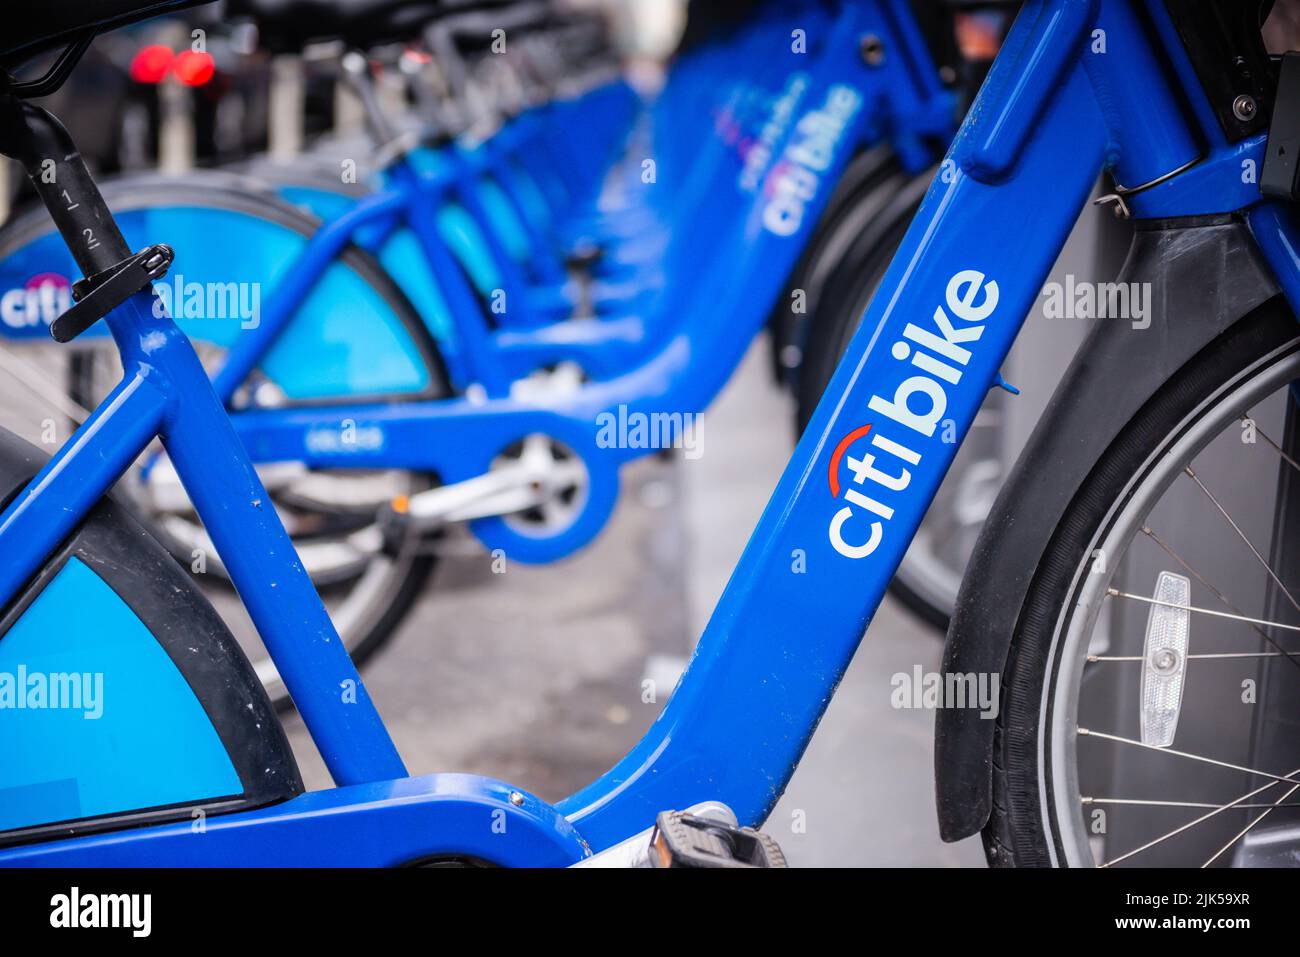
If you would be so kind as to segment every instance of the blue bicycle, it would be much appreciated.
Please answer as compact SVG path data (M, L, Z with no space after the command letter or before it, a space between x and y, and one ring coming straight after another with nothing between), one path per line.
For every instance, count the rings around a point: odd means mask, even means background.
M742 824L761 824L783 789L1100 170L1120 184L1108 199L1139 225L1122 282L1151 287L1151 323L1102 326L1085 348L985 526L948 640L945 683L975 699L940 709L937 765L944 836L982 832L994 864L1260 863L1289 850L1297 788L1285 715L1295 664L1293 485L1300 272L1290 105L1300 84L1296 58L1271 59L1258 36L1264 5L1184 5L1148 0L1038 0L1025 5L810 422L671 701L637 748L597 781L553 808L508 785L462 774L409 779L252 466L295 425L337 421L319 410L227 412L185 336L154 302L172 251L156 244L131 254L61 126L20 97L58 82L75 56L64 57L47 80L9 88L0 145L22 161L84 275L76 304L54 324L62 338L105 318L127 375L51 461L9 442L2 460L14 497L0 518L0 595L5 603L0 671L102 675L101 715L37 706L3 712L5 864L395 864L450 861L537 865L621 861L653 839L661 860L697 859L698 849L666 811L724 803ZM155 437L160 438L339 787L304 795L266 698L241 655L168 557L103 495ZM1242 518L1224 477L1201 470L1198 455L1219 440L1271 458L1279 480L1261 527ZM137 1L92 16L84 3L48 2L51 20L5 39L5 61L58 42L82 45L90 30L157 9ZM1207 559L1259 565L1262 597L1224 594ZM1253 669L1252 700L1228 714L1224 695L1243 665ZM1169 524L1164 508L1181 491L1201 507L1199 523ZM542 414L491 398L482 407L533 431ZM409 407L358 409L358 422L397 430ZM595 412L609 387L593 382L573 408ZM1159 574L1141 585L1145 547L1157 549ZM1203 768L1194 790L1168 766Z
M446 141L444 130L406 140L377 104L364 62L353 56L350 73L386 162L378 188L356 197L336 174L336 189L282 179L275 197L245 179L210 173L165 182L137 177L106 182L104 192L132 246L165 232L185 267L160 286L185 307L177 322L195 341L236 421L275 432L245 439L348 648L362 662L383 644L419 593L434 564L435 537L452 522L466 522L485 547L522 563L564 559L599 533L616 501L622 463L682 443L681 425L705 409L763 325L838 188L850 188L838 207L861 209L875 189L928 168L951 133L955 106L904 3L855 7L769 5L741 29L683 54L603 192L598 187L627 125L628 88L599 71L583 94L520 112L488 139ZM132 469L124 488L183 566L204 568L198 579L239 632L274 699L285 700L284 685L224 586L225 570L166 456L155 452ZM43 209L9 224L0 243L0 284L13 290L64 290L76 270ZM101 401L122 373L111 350L93 347L98 328L80 339L71 394L86 409ZM257 290L257 317L192 308L184 290ZM261 17L274 48L300 48L330 25L329 19ZM373 16L338 26L357 44L401 29ZM546 281L573 268L564 252L601 249L584 283ZM604 435L608 420L667 424L655 440ZM898 53L876 69L863 62L859 40L868 31ZM15 338L44 336L46 310L32 308L4 332ZM790 167L775 199L760 190L762 164ZM698 256L700 246L737 251L728 271ZM791 61L786 78L757 68L775 54ZM811 172L780 153L823 160L810 195ZM791 38L797 30L813 31L806 49ZM320 225L285 199L324 215ZM870 164L850 162L870 146Z

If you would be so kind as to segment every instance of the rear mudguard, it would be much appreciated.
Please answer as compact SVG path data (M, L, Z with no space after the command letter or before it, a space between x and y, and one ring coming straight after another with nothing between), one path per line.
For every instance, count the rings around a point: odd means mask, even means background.
M1150 283L1149 328L1135 328L1132 321L1101 320L1077 354L1000 493L984 525L962 583L946 642L943 673L1002 674L1013 633L1034 573L1056 527L1093 466L1138 411L1174 373L1227 328L1279 292L1245 224L1227 216L1139 223L1118 282ZM973 835L983 828L991 811L991 767L995 724L973 709L941 709L937 712L935 753L937 805L941 836L949 842Z

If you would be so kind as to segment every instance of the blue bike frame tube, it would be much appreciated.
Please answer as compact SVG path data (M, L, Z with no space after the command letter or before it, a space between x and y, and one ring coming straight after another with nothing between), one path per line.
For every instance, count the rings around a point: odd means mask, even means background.
M403 777L407 773L395 747L286 532L265 489L237 437L228 416L210 388L198 358L180 332L168 321L165 335L174 340L165 360L176 391L160 438L235 587L335 782L341 786Z
M1028 3L916 217L774 493L674 695L643 741L605 776L560 805L595 848L606 846L651 821L658 810L712 798L727 802L744 822L761 823L778 799L940 483L1109 154L1110 130L1085 66L1088 30L1098 22L1096 3ZM1157 98L1141 108L1158 114L1177 105ZM1008 108L1010 99L1034 115L1021 117ZM1020 136L1021 122L1030 124L1033 136Z
M857 52L864 31L879 34L894 48L887 22L874 4L858 7L827 25L818 62L795 61L784 83L771 86L800 101L771 147L769 166L751 187L737 191L736 208L710 234L710 242L733 250L727 270L708 270L693 256L699 280L680 281L649 336L635 319L554 324L532 344L541 348L581 347L584 330L596 331L607 356L624 356L617 379L598 376L577 392L548 399L543 408L495 398L483 403L471 399L239 411L232 417L254 461L303 461L320 468L405 468L436 472L446 483L483 474L508 445L536 431L564 441L587 465L592 487L581 515L569 526L543 538L516 535L499 519L476 522L473 531L491 548L502 547L520 561L551 561L588 542L613 504L604 493L617 487L616 469L625 461L648 454L648 448L610 447L600 439L601 422L609 415L696 412L706 407L741 357L780 292L786 272L814 225L854 147L875 142L881 128L917 122L916 115L930 116L934 135L947 134L941 103L951 109L950 98L911 88L902 58L891 58L875 69L863 64ZM349 419L380 437L363 447L314 440L337 431ZM823 130L813 168L805 169L808 130ZM726 148L716 144L704 151L717 162ZM838 118L826 129L831 108Z
M1103 166L1152 179L1181 167L1198 138L1169 119L1189 115L1164 81L1143 87L1161 54L1132 13L1133 0L1033 0L1026 4L827 389L668 705L642 741L614 768L559 807L593 849L605 848L648 826L658 812L706 800L726 801L746 824L763 821L786 785L960 444ZM111 437L138 451L158 425L176 466L337 780L400 776L401 765L363 692L350 717L339 716L330 695L356 676L192 350L170 320L149 319L150 296L141 294L108 318L131 382L141 378L168 401L161 407L144 386L120 386L117 404L93 415L94 434L76 438L0 518L0 550L23 561L46 554L14 532L39 526L14 511L64 508L50 490L67 491L78 476L97 486L124 468L131 455L106 448ZM436 822L430 805L441 790L455 791L475 813L500 805L505 786L430 781L366 787L364 794L306 795L272 811L230 817L217 855L256 855L268 833L301 843L338 831L341 840L392 822L387 839L399 843ZM1254 232L1288 294L1300 301L1300 239L1289 216L1266 204L1249 212ZM80 844L104 863L128 859L152 837L178 855L183 829L170 826L90 838ZM489 403L525 431L546 431L564 440L589 428L577 411L560 416L494 399ZM586 853L558 822L539 813L535 835L563 859ZM1123 34L1123 56L1105 56L1088 43L1100 31ZM149 427L115 420L129 410L142 413ZM1162 117L1151 130L1138 131L1146 114ZM1225 202L1217 193L1203 198L1207 209ZM466 444L487 447L490 441L469 433ZM111 464L96 464L97 452L118 456ZM1141 101L1113 93L1142 88ZM365 806L372 820L351 827Z
M0 543L4 543L5 562L0 563L0 608L8 604L21 586L38 570L45 559L69 535L93 505L116 482L157 433L163 419L168 398L145 369L125 377L0 516Z
M158 434L333 778L340 786L404 777L406 770L320 600L191 345L170 319L155 315L153 293L140 292L106 317L128 375L0 517L0 552L7 556L0 577L0 601L7 602L144 448Z
M288 324L314 285L348 245L356 232L373 223L387 221L399 213L406 203L406 195L400 191L385 191L367 196L338 218L322 226L311 238L287 271L263 310L258 327L247 331L230 351L213 381L214 390L223 403L228 402Z

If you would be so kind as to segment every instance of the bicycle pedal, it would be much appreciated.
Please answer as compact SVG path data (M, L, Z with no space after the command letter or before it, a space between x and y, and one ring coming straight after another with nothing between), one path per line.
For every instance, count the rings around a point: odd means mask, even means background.
M752 828L734 826L712 819L696 816L687 812L667 811L658 815L650 843L650 861L652 866L662 868L783 868L788 866L783 853L774 839Z
M411 530L417 526L409 511L409 495L398 495L377 509L375 520L375 526L380 532L382 539L381 552L391 558L399 556L407 546L405 541Z

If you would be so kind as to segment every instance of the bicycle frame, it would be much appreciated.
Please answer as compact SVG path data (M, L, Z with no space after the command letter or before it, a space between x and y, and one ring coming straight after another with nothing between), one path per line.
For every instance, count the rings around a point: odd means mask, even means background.
M1135 198L1137 214L1247 210L1284 289L1300 289L1300 236L1287 214L1214 175L1261 145L1229 146L1197 101L1200 87L1182 83L1186 60L1158 0L1144 0L1146 22L1135 15L1136 0L1032 0L1025 7L781 480L673 696L645 738L620 764L557 808L592 848L602 849L648 826L658 811L713 799L729 804L745 824L761 823L783 790L960 443L1102 167L1123 183L1147 183L1198 159L1200 164ZM306 723L338 777L372 780L401 771L377 719L334 723L327 702L312 708L312 679L328 686L340 674L354 675L339 645L290 637L282 615L305 616L318 636L329 627L305 577L285 560L287 542L253 503L261 491L187 346L167 320L152 320L145 295L111 316L114 335L133 373L0 519L0 546L18 559L0 577L2 602L156 430L162 433L189 490L292 691L304 691ZM298 800L308 809L292 833L353 846L351 813L315 814L321 803L345 799L338 790L216 820L215 861L284 862L273 843ZM0 852L0 862L175 863L198 851L179 826L170 826ZM363 807L370 822L400 820L381 784ZM396 826L382 832L407 849L420 841ZM266 580L279 582L290 612L276 610ZM228 457L237 464L219 476L196 466ZM535 826L556 832L556 820L539 811ZM1141 105L1111 91L1144 89Z
M428 402L344 403L321 407L234 412L237 427L255 462L298 461L320 468L405 468L436 473L447 484L483 475L504 450L531 434L546 434L563 443L585 463L590 481L582 510L570 525L543 535L520 534L499 517L474 522L473 531L489 549L501 548L524 563L551 561L574 552L601 530L617 498L618 467L652 449L605 447L600 438L602 413L624 413L631 418L693 415L708 406L759 331L855 148L890 136L918 155L923 137L947 136L953 104L942 88L904 5L891 1L845 8L830 25L817 61L806 67L793 55L794 68L776 89L795 90L786 124L772 146L763 188L737 190L737 201L721 210L723 225L694 238L705 245L734 251L728 271L679 269L696 280L677 283L660 311L666 320L651 325L634 318L562 323L532 331L471 332L465 339L465 357L489 395ZM397 187L369 196L325 229L313 245L327 258L358 230L384 224L422 187L409 170L398 169ZM574 360L598 380L576 393L526 405L509 398L508 383L544 364ZM219 395L230 396L279 331L272 306L260 327L240 342L216 380ZM876 33L897 55L874 67L860 61L857 48L863 33ZM433 219L429 216L411 222L431 260L437 253ZM806 169L794 157L807 155L809 135L825 138L816 170ZM790 218L773 227L762 220L787 198L792 198ZM331 441L345 426L373 438L366 444ZM305 268L291 282L308 281L313 269ZM698 243L692 241L678 255L685 258ZM725 156L740 175L740 158ZM736 312L715 308L720 301L731 304Z
M240 332L215 380L218 395L227 402L276 342L311 288L351 240L363 234L381 240L401 223L408 227L436 272L459 334L448 358L455 379L484 387L457 399L426 401L397 396L232 413L245 445L256 462L297 461L316 468L405 469L434 473L447 484L482 476L508 448L532 434L550 435L582 459L589 477L581 508L569 525L530 535L500 517L477 520L470 527L487 549L502 549L524 563L556 561L584 546L600 532L617 500L620 466L681 438L674 428L709 405L765 322L856 147L889 139L914 167L929 163L934 142L950 136L955 100L942 86L906 3L898 0L881 0L808 16L808 53L788 52L786 75L775 73L754 86L763 105L748 123L778 130L756 182L717 192L698 231L676 254L678 280L652 323L635 317L552 324L535 329L488 330L480 306L439 235L437 205L457 183L460 197L474 191L440 154L423 154L420 163L401 163L391 171L392 186L368 197L317 232L265 304L258 327ZM521 403L510 398L510 383L540 367L568 360L576 362L598 381L578 393ZM667 421L669 434L653 447L608 448L601 435L603 415ZM708 152L722 175L682 184L688 192L707 195L717 182L739 181L747 160L735 147L717 142ZM859 43L866 33L877 35L893 54L875 66L861 61ZM698 246L729 250L730 270L702 269ZM763 216L792 213L774 229L764 225ZM792 159L818 152L815 171ZM665 165L684 162L670 140ZM828 116L828 103L846 109L844 116Z

